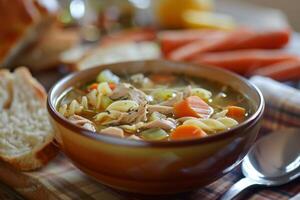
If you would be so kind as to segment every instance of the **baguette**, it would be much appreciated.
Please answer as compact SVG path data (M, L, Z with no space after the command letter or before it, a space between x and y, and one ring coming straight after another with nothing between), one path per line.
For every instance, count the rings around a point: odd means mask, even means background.
M6 70L0 70L0 159L8 163L12 166L19 170L26 171L37 169L43 166L57 154L58 150L53 144L54 136L54 131L49 121L45 105L46 101L46 93L44 89L31 75L27 68L22 67L17 69L12 73Z

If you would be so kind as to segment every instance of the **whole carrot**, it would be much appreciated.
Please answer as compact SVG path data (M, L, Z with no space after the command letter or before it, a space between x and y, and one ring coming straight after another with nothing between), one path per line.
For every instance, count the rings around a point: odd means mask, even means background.
M200 41L209 40L214 40L219 37L220 37L229 33L229 32L213 30L205 30L192 29L188 30L183 30L177 31L179 30L174 30L162 31L158 33L158 38L161 48L162 52L164 56L168 56L169 53L178 48L182 46L192 42L202 40Z
M192 61L193 63L211 65L220 67L236 72L240 74L245 74L250 71L266 66L285 61L289 61L298 59L297 56L293 55L277 50L261 50L257 49L255 50L242 50L222 52L204 53L196 57Z
M287 44L289 40L290 35L290 31L287 29L280 30L256 31L251 30L242 28L225 35L214 40L198 41L192 42L180 47L173 51L167 57L172 60L189 60L198 55L205 52L226 51L232 50L247 49L273 49L280 48Z
M262 68L257 69L249 73L249 75L255 75L266 76L274 79L280 81L299 80L300 80L300 59L298 60L290 60L281 62L266 66Z

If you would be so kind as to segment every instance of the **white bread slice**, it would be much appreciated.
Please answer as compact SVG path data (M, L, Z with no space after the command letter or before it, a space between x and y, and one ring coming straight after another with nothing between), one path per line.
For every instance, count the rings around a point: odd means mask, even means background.
M66 53L62 56L62 63L69 63L70 68L73 70L82 70L86 69L105 64L108 64L120 62L130 61L159 58L161 54L159 47L156 43L152 42L124 42L98 46L89 50L85 54L81 54L81 57L78 58L78 51L74 59L72 64L71 58L70 60L71 55L70 54L74 55L74 52ZM78 49L80 55L80 49ZM81 50L84 51L84 49Z
M0 159L1 159L7 162L17 169L27 171L37 169L45 164L56 155L58 151L52 142L54 138L54 131L49 121L46 109L46 93L41 85L34 79L25 67L17 68L13 74L6 70L0 70Z

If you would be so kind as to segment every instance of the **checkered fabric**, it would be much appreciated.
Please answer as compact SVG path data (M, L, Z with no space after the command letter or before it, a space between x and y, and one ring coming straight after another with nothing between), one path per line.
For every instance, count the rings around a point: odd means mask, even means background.
M90 200L94 199L107 200L140 199L142 198L132 194L128 194L113 190L99 183L85 175L72 165L71 162L63 155L61 154L47 166L41 170L34 172L24 174L36 180L46 188L47 194L53 196L51 199L67 200L72 199L79 199ZM293 126L300 127L300 92L295 89L290 88L281 84L265 78L259 77L255 77L250 80L259 87L264 95L267 104L266 109L265 117L261 134L265 134L271 131ZM194 192L179 194L169 197L143 197L143 199L161 199L180 200L184 199L199 200L212 200L218 198L236 182L243 177L239 167L223 177L209 185ZM300 192L300 186L299 179L295 181L283 186L271 188L258 188L249 190L243 197L243 199L260 200L267 200L288 199Z

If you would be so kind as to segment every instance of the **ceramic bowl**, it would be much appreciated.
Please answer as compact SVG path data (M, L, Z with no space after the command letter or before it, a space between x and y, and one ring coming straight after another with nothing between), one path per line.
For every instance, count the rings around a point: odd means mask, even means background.
M195 189L213 182L231 170L239 164L255 140L259 130L264 108L264 100L259 90L244 78L227 71L218 68L181 63L162 60L149 60L120 63L100 66L71 74L56 83L49 93L47 105L51 121L56 130L56 139L61 149L74 165L82 171L105 185L124 191L147 194L162 194L175 193ZM62 117L56 109L59 99L63 93L76 84L93 80L102 69L109 69L118 74L128 74L142 72L160 72L185 74L196 77L202 77L229 85L249 98L254 111L248 119L230 130L204 138L184 141L159 141L154 142L123 139L105 135L97 134L74 125Z

